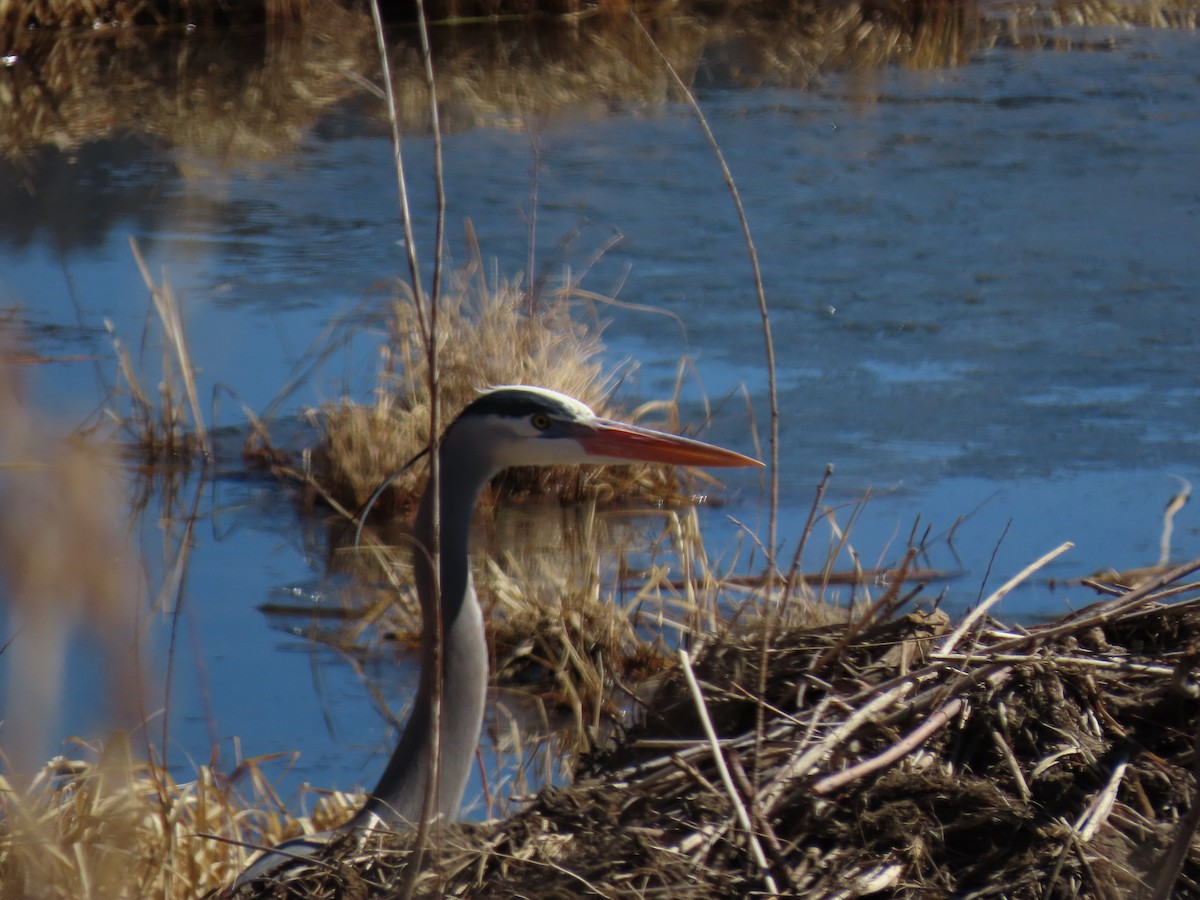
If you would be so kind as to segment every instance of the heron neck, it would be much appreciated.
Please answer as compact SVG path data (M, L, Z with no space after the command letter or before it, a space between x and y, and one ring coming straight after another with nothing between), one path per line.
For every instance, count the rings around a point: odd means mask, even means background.
M473 457L447 441L441 453L439 519L440 586L433 579L434 492L431 483L426 489L419 507L415 525L414 574L423 617L420 679L411 714L400 740L380 780L363 809L350 823L354 828L376 818L389 827L420 820L434 742L433 699L441 690L439 792L434 811L448 818L456 817L472 766L483 719L488 672L488 655L481 614L471 581L468 552L470 527L478 497L492 473L468 464ZM439 629L441 634L441 676L437 664Z

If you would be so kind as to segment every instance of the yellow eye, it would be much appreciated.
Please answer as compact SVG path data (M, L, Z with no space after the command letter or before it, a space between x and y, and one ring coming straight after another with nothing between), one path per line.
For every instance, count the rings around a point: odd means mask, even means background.
M550 428L551 424L551 420L549 416L545 414L538 413L533 415L530 420L530 421L534 428L540 431L544 431Z

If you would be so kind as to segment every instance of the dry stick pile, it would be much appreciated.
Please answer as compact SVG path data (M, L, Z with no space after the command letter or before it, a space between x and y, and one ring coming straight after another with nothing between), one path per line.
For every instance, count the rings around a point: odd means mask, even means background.
M443 830L430 850L414 895L560 897L585 895L668 897L791 894L808 898L861 897L1200 897L1200 846L1196 841L1200 694L1200 584L1182 581L1200 568L1199 560L1058 621L1029 629L1008 629L982 616L951 633L945 614L916 612L887 621L791 630L776 636L769 658L768 696L757 698L760 637L728 634L703 649L662 687L650 717L605 758L594 760L573 786L542 792L527 810L503 822ZM329 867L299 871L278 895L392 897L407 886L405 837L391 835L334 848ZM756 727L760 702L767 712L761 732Z

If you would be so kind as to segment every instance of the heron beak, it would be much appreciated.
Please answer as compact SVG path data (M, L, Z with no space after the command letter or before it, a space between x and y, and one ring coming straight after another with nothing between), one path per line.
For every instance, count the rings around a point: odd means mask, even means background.
M579 426L574 436L589 456L619 460L665 463L689 466L722 467L762 467L763 463L739 453L692 439L605 419L597 419Z

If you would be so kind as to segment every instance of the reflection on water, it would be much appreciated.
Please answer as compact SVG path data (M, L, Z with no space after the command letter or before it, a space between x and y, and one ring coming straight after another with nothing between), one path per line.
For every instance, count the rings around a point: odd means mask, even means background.
M58 39L54 33L19 32L3 50L5 63L0 72L0 159L35 161L49 147L71 154L87 143L134 134L176 148L183 173L198 178L229 162L240 166L290 153L300 135L343 99L379 115L379 106L360 87L379 72L371 18L364 11L329 8L319 25L300 29L250 30L207 37L201 32L97 31L80 40ZM437 69L441 127L451 133L485 125L523 129L528 119L563 112L603 115L609 103L661 103L669 99L670 83L641 28L625 15L585 22L544 20L486 26L444 25L431 29L431 45ZM645 26L677 70L705 85L807 84L821 70L874 67L899 58L917 66L960 63L963 49L989 39L975 3L954 1L955 14L935 21L912 14L903 4L884 16L841 4L794 11L785 29L773 15L763 21L747 13L729 18L651 16ZM392 59L399 117L408 132L428 129L428 93L415 27L392 29Z
M841 524L866 488L876 496L856 521L850 542L864 566L896 561L917 521L937 535L931 565L965 573L949 585L945 603L955 609L1064 539L1079 545L1047 573L1059 578L1155 561L1163 507L1181 475L1199 484L1196 285L1200 283L1200 55L1196 33L1085 27L1053 33L1059 53L1001 34L960 53L965 64L953 69L826 72L797 65L794 78L748 77L747 53L782 52L782 42L707 44L684 22L666 52L696 75L702 105L739 181L763 264L781 365L785 555L790 555L827 461L837 468L826 502ZM253 410L264 410L332 316L371 309L375 285L401 268L389 150L374 101L344 73L374 71L367 59L318 34L318 45L266 45L250 71L219 75L197 96L173 81L174 114L158 99L138 105L114 85L107 107L131 112L110 130L81 122L87 110L60 105L64 119L46 132L62 149L19 149L0 184L0 300L37 354L93 357L32 370L34 401L77 422L93 414L114 371L103 320L137 347L148 300L125 242L131 233L181 293L204 398L224 384ZM581 31L556 59L547 38L536 66L501 37L478 52L515 65L502 91L470 101L469 53L447 54L448 103L457 104L445 150L452 223L467 216L502 275L526 269L532 170L538 203L534 267L589 266L588 286L673 313L676 319L608 307L610 359L639 361L627 396L653 399L673 393L680 356L689 355L714 400L745 384L764 422L761 338L738 227L706 146L644 51L630 38ZM330 556L324 525L298 516L278 485L247 478L227 452L202 497L178 608L155 619L150 642L162 668L173 645L169 748L180 769L237 735L247 756L297 747L302 753L290 780L343 786L373 782L390 737L382 706L402 710L410 671L394 657L348 654L265 620L255 607L293 585L323 597ZM729 473L724 507L703 510L702 529L721 568L762 559L727 516L765 532L756 476ZM288 410L374 385L375 340L369 333L306 383ZM154 507L136 523L149 584L168 582L174 556L153 549L179 547L184 511ZM1090 600L1082 590L1041 585L1008 597L999 614L1020 617ZM748 451L751 443L740 402L717 403L710 439ZM422 250L428 247L433 191L420 179L413 185ZM1196 555L1195 514L1185 509L1176 520L1176 557ZM430 172L430 142L415 134L407 140L409 174ZM820 566L831 530L821 525L805 566ZM700 388L686 384L684 418L701 419ZM589 70L608 65L595 93L579 105ZM245 422L222 392L217 424ZM616 230L624 239L598 263L589 258ZM86 710L91 682L82 677L70 703ZM548 99L513 102L540 78ZM1 76L11 86L34 71L32 64ZM160 123L130 137L129 121Z

